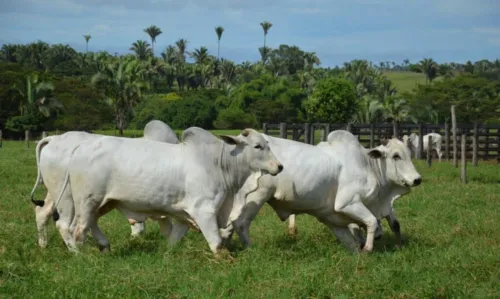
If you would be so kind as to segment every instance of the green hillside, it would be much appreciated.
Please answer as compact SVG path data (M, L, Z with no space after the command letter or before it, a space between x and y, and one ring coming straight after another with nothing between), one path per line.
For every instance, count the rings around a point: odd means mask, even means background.
M418 83L425 84L425 75L422 73L409 72L399 71L389 71L384 73L395 85L399 93L407 91L411 92Z

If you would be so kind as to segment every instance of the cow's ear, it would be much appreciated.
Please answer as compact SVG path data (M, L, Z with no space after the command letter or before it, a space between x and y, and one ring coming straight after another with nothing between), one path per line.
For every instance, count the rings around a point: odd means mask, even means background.
M379 150L380 149L373 148L375 149L371 149L368 153L368 154L371 158L378 159L379 159L385 156L385 153Z
M226 135L219 135L219 136L224 142L229 144L232 145L236 145L240 142L236 136Z

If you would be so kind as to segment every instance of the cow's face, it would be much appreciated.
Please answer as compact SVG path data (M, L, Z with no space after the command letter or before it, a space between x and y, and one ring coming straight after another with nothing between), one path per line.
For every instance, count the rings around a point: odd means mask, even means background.
M416 170L412 162L410 150L408 148L403 142L395 138L389 139L384 139L381 141L382 145L369 151L370 158L383 159L381 164L388 180L396 184L407 187L411 187L419 185L421 182L421 176Z
M283 170L283 166L277 159L269 147L268 143L260 133L252 129L243 129L239 136L219 135L226 143L237 145L241 150L246 160L250 164L250 168L255 171L260 170L275 176Z

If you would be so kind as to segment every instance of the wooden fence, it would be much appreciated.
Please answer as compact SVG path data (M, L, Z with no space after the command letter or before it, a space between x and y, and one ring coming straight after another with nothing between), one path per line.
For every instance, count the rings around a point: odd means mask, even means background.
M361 144L366 148L378 146L381 137L392 137L394 128L392 124L334 124L316 123L294 124L285 123L275 124L263 123L263 129L264 133L270 135L304 142L315 145L321 141L325 141L330 132L336 130L347 130L357 136ZM457 145L461 143L461 135L465 133L466 139L466 156L468 159L473 157L473 139L477 140L477 154L479 159L484 160L489 160L496 159L500 164L500 125L470 124L457 124ZM451 125L447 124L401 124L396 128L399 139L404 135L408 135L414 132L418 134L420 139L420 145L423 144L422 140L424 135L433 132L441 134L444 140L442 145L443 159L452 159L452 134ZM457 156L461 157L461 149L459 145L457 151Z

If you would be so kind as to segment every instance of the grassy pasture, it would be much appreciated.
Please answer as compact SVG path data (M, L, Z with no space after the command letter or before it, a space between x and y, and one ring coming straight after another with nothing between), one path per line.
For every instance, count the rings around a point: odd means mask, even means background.
M130 228L127 221L119 212L113 211L100 220L101 228L111 241L111 253L100 254L90 234L80 256L68 253L52 221L49 226L49 246L45 249L37 248L34 206L28 201L36 176L34 144L27 150L23 142L5 141L0 153L0 298L271 298L498 298L500 294L500 175L497 165L482 163L477 169L469 165L469 185L460 184L459 171L446 162L434 164L428 169L423 162L417 161L416 165L423 177L423 183L409 195L398 200L395 205L406 245L401 249L395 248L393 234L383 220L384 236L377 243L373 254L359 256L348 253L325 227L310 216L300 214L297 218L298 236L287 236L285 226L266 204L251 227L252 249L242 249L234 237L232 253L235 259L214 259L202 235L191 230L176 247L170 247L160 234L157 223L147 220L145 236L130 240ZM42 198L45 194L44 187L39 187L36 198Z

